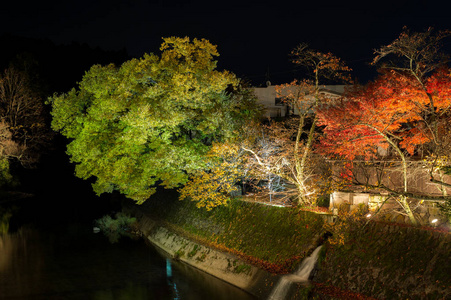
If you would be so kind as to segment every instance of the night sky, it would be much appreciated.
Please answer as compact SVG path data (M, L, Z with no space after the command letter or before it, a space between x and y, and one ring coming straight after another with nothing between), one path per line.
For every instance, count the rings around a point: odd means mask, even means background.
M243 78L249 79L256 85L262 84L268 79L277 84L292 80L295 75L295 67L289 60L289 52L301 42L307 42L315 49L325 52L330 51L347 62L354 70L353 75L363 82L374 77L375 69L367 65L373 57L373 50L394 40L405 26L415 31L424 31L430 26L440 29L451 29L451 20L448 9L438 4L446 1L413 0L409 1L297 1L293 4L288 1L191 1L111 0L47 1L23 1L17 0L2 4L0 19L0 35L7 34L43 39L49 39L57 44L86 43L93 48L100 47L105 50L119 50L125 48L132 57L139 57L146 52L158 53L162 37L173 36L184 36L204 38L217 45L220 55L218 59L220 69L228 69Z

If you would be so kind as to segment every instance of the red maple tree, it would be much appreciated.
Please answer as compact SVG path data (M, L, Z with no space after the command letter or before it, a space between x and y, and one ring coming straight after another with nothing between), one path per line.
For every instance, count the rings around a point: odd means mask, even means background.
M368 161L378 156L378 150L391 148L402 162L403 188L397 191L398 196L407 197L413 197L408 193L407 178L407 160L414 155L420 144L431 154L441 138L439 132L443 131L448 121L447 115L451 107L451 74L449 69L441 68L427 78L424 85L420 84L413 75L390 70L384 72L374 81L365 86L355 87L338 101L325 105L318 110L319 125L324 126L324 136L318 148L322 153L332 157L341 157L351 161L358 159ZM413 223L416 223L407 203L404 198L403 206Z

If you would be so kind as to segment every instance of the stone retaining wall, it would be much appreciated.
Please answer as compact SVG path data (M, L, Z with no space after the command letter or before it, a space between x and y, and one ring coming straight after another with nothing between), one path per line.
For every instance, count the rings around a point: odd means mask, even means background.
M174 258L242 289L260 298L266 298L270 293L274 284L279 280L280 276L272 275L258 268L247 263L234 255L210 248L185 238L157 224L149 218L143 216L140 220L140 230L147 240L152 244L167 253Z

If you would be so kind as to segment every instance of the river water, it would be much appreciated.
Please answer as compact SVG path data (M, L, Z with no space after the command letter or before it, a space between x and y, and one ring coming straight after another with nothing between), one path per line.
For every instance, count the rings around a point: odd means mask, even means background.
M45 222L44 226L36 222L27 225L15 226L9 234L0 235L0 299L137 299L235 299L256 299L247 293L218 279L170 258L142 240L132 240L124 237L118 243L112 244L101 234L95 234L92 230L92 221L87 220L77 221L72 220L68 222Z

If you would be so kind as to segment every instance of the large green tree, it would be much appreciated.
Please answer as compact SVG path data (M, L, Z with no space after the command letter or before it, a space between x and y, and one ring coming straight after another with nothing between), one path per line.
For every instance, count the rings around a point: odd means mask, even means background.
M50 99L52 106L52 128L70 139L67 150L72 162L76 164L75 175L84 179L95 177L94 189L97 194L117 190L141 204L154 193L156 183L168 188L180 186L186 182L190 173L206 167L204 157L213 141L224 140L232 137L245 120L253 116L253 104L239 88L240 82L231 72L215 70L217 62L213 58L219 55L215 46L206 40L173 37L163 39L160 56L146 53L143 58L127 61L120 67L95 65L87 72L78 86L66 94L56 95Z

